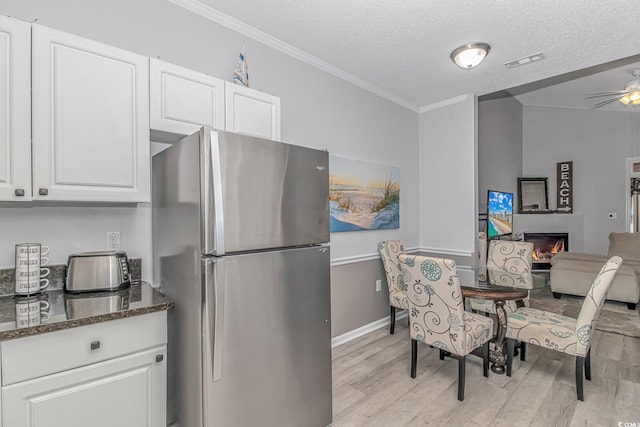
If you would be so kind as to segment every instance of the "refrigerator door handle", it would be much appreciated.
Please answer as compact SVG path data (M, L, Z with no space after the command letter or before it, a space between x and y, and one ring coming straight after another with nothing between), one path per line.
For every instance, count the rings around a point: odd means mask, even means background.
M220 159L220 150L218 137L218 133L212 130L203 129L202 131L209 134L204 138L203 157L204 161L203 186L203 196L202 205L203 209L201 213L203 232L203 253L217 255L225 255L224 234L224 210L222 180L222 167Z
M222 362L224 330L224 262L212 262L205 269L205 300L208 320L207 331L211 345L210 353L211 357L212 378L214 382L220 380L222 376ZM213 266L213 272L210 270Z

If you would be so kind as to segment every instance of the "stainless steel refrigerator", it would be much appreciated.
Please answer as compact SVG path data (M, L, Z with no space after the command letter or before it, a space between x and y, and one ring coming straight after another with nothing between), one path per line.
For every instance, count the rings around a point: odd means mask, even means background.
M162 291L175 301L175 309L169 313L168 382L168 422L181 427L294 426L325 427L332 422L330 307L328 170L328 152L273 141L203 128L197 133L187 137L153 157L152 197L154 273Z

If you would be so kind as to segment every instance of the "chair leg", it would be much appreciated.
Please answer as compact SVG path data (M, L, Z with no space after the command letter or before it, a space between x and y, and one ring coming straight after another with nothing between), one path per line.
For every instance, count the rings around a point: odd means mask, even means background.
M411 377L414 378L416 377L417 353L417 344L418 344L417 340L413 339L411 339Z
M464 398L465 381L466 371L466 356L460 356L458 359L458 400L463 402Z
M488 377L489 375L489 342L487 341L483 346L483 352L482 350L483 358L483 373L484 377Z
M526 357L526 344L524 341L520 341L520 359L521 361L525 361Z
M440 360L444 360L445 358L445 351L443 349L439 349L439 356Z
M584 402L583 391L583 378L585 358L580 356L576 356L576 367L575 371L576 383L577 399Z
M507 339L507 360L506 373L507 377L511 377L512 371L512 367L514 355L515 340L511 339Z
M585 378L590 381L591 381L591 376L590 357L590 349L589 347L585 360Z
M390 334L394 334L395 327L396 307L392 306L390 306Z

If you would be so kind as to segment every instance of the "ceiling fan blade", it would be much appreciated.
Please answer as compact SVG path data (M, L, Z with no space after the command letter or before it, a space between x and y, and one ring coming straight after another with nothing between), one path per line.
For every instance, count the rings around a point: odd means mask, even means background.
M622 90L618 91L614 91L600 92L590 93L585 96L585 99L593 98L597 97L608 96L622 95L623 96L630 93L630 91L628 90Z
M617 101L623 97L625 95L621 95L611 99L605 100L598 103L593 106L592 109L598 108L603 106Z

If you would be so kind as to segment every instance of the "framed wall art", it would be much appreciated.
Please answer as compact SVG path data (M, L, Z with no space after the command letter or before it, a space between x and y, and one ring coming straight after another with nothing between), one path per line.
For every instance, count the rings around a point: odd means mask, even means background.
M330 232L338 232L399 228L400 220L400 167L378 164L331 155L329 159L330 186L329 190L330 206Z

